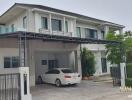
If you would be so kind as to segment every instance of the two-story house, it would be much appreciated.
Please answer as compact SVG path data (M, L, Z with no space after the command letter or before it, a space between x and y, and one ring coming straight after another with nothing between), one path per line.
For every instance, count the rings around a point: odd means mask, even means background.
M96 71L95 75L101 75L110 73L110 64L106 61L105 44L107 41L104 40L106 35L109 31L119 31L121 34L124 27L125 26L101 20L74 13L57 9L52 8L40 5L28 4L22 4L16 3L0 17L0 62L1 68L12 68L22 66L29 66L30 70L30 83L32 87L35 83L40 75L42 75L48 70L57 67L68 67L72 69L81 73L80 47L81 48L85 47L93 52L95 56L96 64ZM19 38L20 35L23 38ZM24 44L24 46L21 45Z

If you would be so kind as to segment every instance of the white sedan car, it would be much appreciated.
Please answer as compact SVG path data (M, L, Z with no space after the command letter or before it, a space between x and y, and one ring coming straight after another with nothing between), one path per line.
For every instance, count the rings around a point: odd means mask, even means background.
M58 68L50 70L43 75L43 80L45 83L49 83L54 84L58 87L62 85L66 85L77 84L81 82L81 77L79 73L75 73L71 70L66 68Z

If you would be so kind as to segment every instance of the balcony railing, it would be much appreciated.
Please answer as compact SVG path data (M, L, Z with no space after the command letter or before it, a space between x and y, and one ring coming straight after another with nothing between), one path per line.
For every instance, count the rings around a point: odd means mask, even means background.
M50 32L50 30L46 30L41 28L39 30L40 33L47 34L55 35L64 36L73 37L77 37L77 35L74 35L73 32L68 32L58 31L54 31Z
M1 34L9 33L14 32L18 30L16 28L6 27L1 27L0 30L0 34Z

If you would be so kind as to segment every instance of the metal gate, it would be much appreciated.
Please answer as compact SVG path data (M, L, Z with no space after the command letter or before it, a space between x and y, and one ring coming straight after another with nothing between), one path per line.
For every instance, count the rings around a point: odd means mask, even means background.
M0 100L21 100L21 98L20 95L21 97L20 92L20 74L7 74L5 75L1 74L0 77Z
M110 69L111 73L111 76L113 80L113 85L116 86L121 86L121 73L119 65L118 67L111 67L111 71Z

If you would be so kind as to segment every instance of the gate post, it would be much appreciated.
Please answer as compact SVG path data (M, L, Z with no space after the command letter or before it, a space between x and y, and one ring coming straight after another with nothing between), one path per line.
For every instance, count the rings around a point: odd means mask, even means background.
M126 72L125 74L126 69L125 71L126 67L126 63L122 63L124 62L120 63L121 76L121 87L125 87L125 78Z
M29 78L29 67L21 67L19 68L20 78L20 86L21 96L21 100L32 100L32 94L31 96L30 91Z

